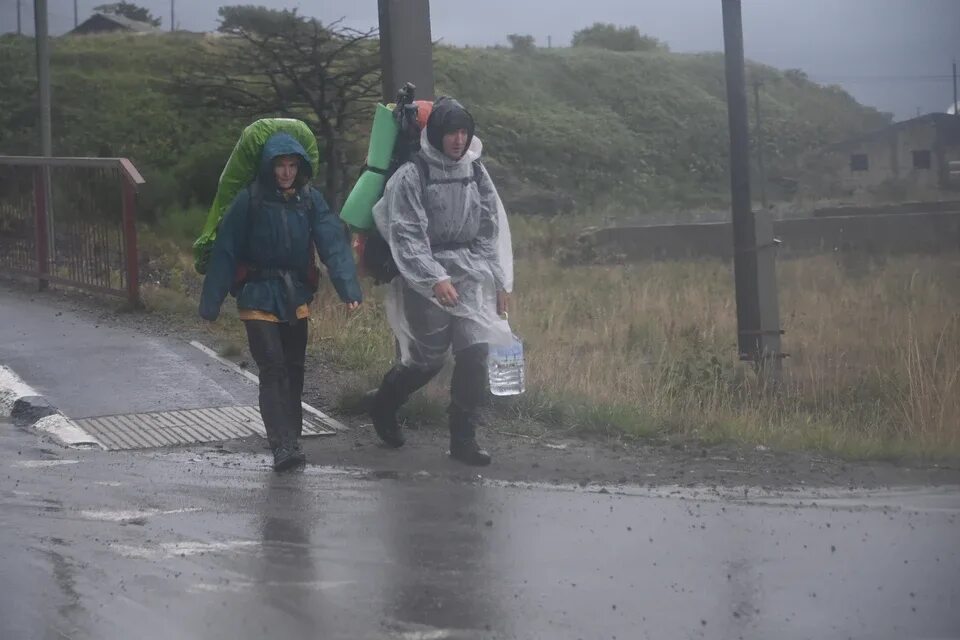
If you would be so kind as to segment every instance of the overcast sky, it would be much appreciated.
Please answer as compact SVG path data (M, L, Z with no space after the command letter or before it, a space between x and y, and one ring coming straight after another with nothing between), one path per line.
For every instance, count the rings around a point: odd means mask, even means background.
M780 68L803 68L816 81L841 84L860 101L894 113L900 119L912 117L918 112L944 111L952 101L951 62L960 56L960 0L743 0L746 56ZM666 41L674 51L722 50L721 0L431 0L433 36L453 45L486 45L505 42L507 33L533 34L543 47L551 35L555 45L568 44L573 31L597 21L638 26L640 30ZM249 3L278 8L298 8L301 13L327 21L343 17L352 26L367 28L377 23L377 0L253 0ZM177 0L177 26L191 30L214 30L217 25L217 10L226 0ZM60 34L73 27L73 0L49 0L51 32ZM16 31L16 0L0 0L0 32ZM162 18L164 27L169 27L171 0L139 0L140 4ZM22 0L24 32L32 33L33 17L32 0ZM77 0L81 22L103 0Z

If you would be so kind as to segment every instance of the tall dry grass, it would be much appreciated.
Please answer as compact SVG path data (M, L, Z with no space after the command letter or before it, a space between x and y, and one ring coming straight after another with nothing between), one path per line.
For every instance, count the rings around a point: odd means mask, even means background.
M784 350L790 354L779 389L762 389L750 366L737 361L732 268L719 261L563 268L549 258L529 257L518 261L513 323L526 344L530 393L502 408L501 417L537 420L549 428L654 436L693 436L706 440L735 440L791 448L815 448L864 458L902 454L955 455L960 453L960 256L906 256L869 263L825 255L781 262L778 269ZM376 299L360 314L348 317L337 302L325 296L317 303L313 333L318 345L340 364L359 372L368 385L390 364L394 348ZM427 396L443 403L444 391L439 384Z

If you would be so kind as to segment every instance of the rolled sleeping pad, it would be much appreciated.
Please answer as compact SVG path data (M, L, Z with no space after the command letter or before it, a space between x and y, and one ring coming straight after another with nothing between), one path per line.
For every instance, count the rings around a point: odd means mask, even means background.
M299 120L287 118L267 118L255 121L244 129L229 158L219 179L217 193L208 214L202 233L193 246L196 271L201 274L205 273L210 254L221 219L237 195L248 185L255 180L259 171L262 150L268 139L275 134L281 132L290 134L301 144L306 152L315 174L320 165L319 151L316 138L307 124Z
M374 224L372 209L382 196L399 129L392 110L386 106L378 103L374 119L370 139L366 167L348 196L341 210L341 219L356 230L369 230Z

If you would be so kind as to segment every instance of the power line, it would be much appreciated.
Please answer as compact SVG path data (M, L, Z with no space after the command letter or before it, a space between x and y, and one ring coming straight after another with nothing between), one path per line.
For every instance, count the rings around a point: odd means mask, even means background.
M896 75L885 76L822 76L814 74L813 77L820 81L841 82L893 82L916 81L945 81L953 79L951 75L905 75L895 76Z

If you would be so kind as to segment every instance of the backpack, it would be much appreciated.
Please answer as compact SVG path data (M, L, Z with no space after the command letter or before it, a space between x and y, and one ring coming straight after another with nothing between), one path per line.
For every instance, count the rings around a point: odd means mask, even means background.
M237 194L243 191L259 173L262 150L268 139L276 133L286 133L292 136L301 144L312 167L316 171L320 164L319 152L315 137L306 123L298 120L286 118L264 118L256 121L244 128L224 167L217 184L217 191L206 218L202 232L193 244L194 266L197 273L202 275L206 273L211 252L220 223Z
M390 283L399 274L399 270L394 259L388 242L380 233L375 225L368 231L363 254L363 267L377 285ZM450 178L438 180L431 180L429 166L426 160L417 153L410 161L416 165L420 179L421 191L421 196L426 208L428 195L427 186L437 184L444 184L461 183L465 186L471 182L475 183L479 186L483 178L483 166L479 159L472 162L473 174L471 178Z
M255 222L263 208L263 197L262 188L257 182L247 186L250 208L248 213L246 233L248 241ZM319 288L320 273L316 257L316 249L312 234L312 225L310 229L311 237L308 247L308 265L304 280L311 292L316 293ZM258 269L249 263L238 263L231 289L231 293L236 297L242 287ZM308 218L310 221L315 211L315 204L308 184L301 191L301 202L306 201Z

